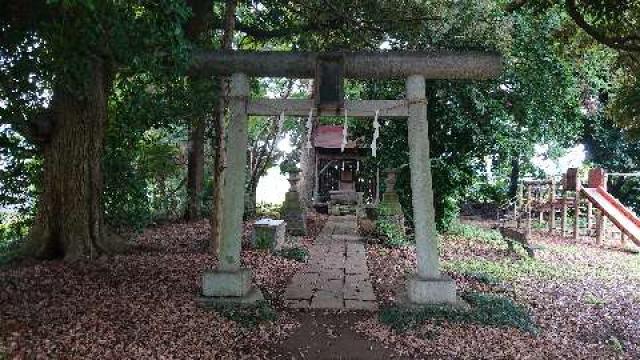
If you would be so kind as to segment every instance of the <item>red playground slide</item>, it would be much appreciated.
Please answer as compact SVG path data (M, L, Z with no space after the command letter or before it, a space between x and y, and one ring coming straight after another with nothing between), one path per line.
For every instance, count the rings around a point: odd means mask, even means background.
M638 246L640 246L640 219L630 210L626 207L618 200L605 190L606 184L604 181L604 172L600 169L593 169L589 174L589 185L580 190L593 205L602 211L604 215L608 218L624 233Z

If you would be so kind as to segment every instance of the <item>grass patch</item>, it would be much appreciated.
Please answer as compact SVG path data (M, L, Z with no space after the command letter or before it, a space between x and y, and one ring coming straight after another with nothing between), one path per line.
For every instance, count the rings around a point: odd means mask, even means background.
M254 327L262 323L271 322L277 320L277 314L276 312L267 301L259 301L254 304L222 304L216 305L212 308L226 319L234 321L245 327Z
M609 348L613 351L619 354L621 354L625 352L625 350L624 346L620 340L616 337L615 336L611 336L606 342Z
M475 225L463 224L457 221L451 224L446 233L446 235L462 238L469 240L478 241L483 243L500 247L504 247L505 243L499 231L492 229L486 229Z
M309 257L309 253L307 249L300 247L292 247L290 248L286 248L279 251L277 254L285 258L293 260L300 262L307 262Z
M490 274L483 272L472 272L464 275L469 278L470 278L482 283L489 285L498 285L502 283L502 281L498 278Z
M576 274L574 269L570 267L560 267L534 259L526 258L515 260L510 259L498 260L475 259L455 260L446 261L443 266L446 271L460 274L465 276L474 277L475 274L483 274L482 277L490 277L493 281L504 282L510 282L522 277L534 277L548 279L568 279L575 278Z
M475 293L466 293L461 296L471 305L470 309L441 305L429 305L417 307L390 307L382 310L379 315L380 321L399 331L406 331L414 328L428 321L462 323L475 324L498 327L512 327L534 334L538 331L531 319L527 309L508 298L489 294Z
M595 306L601 306L606 305L606 301L602 299L591 293L586 293L583 299L584 303Z

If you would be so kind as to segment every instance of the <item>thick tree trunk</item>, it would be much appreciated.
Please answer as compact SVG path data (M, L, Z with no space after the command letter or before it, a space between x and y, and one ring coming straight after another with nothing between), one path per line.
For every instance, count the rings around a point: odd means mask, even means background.
M107 96L112 83L109 74L102 62L96 59L90 72L87 76L84 92L81 97L62 90L55 91L50 111L54 120L54 129L52 135L43 146L44 164L42 184L43 192L40 196L35 223L31 230L26 250L32 255L42 258L52 258L63 257L68 260L75 260L95 257L101 254L108 254L124 250L124 245L119 238L107 233L104 222L102 198L103 186L103 177L101 165L107 117Z
M223 199L224 171L226 162L225 145L225 131L224 110L226 107L226 85L225 80L220 80L220 99L218 108L214 113L213 126L215 134L213 139L212 146L215 152L214 158L213 175L213 182L214 186L212 206L211 229L211 240L210 247L213 254L218 254L221 241L220 241L224 213L222 212L224 197ZM237 6L237 0L227 0L225 4L225 12L224 31L221 46L222 49L231 49L233 36L235 25L235 14Z
M185 219L189 221L199 219L201 215L201 199L203 190L204 170L204 150L205 122L200 118L193 121L189 134L188 157L187 180L187 203L185 215Z

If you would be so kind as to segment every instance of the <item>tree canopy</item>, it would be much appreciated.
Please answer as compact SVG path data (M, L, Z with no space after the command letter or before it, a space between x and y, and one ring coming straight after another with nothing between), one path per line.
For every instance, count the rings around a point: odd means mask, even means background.
M498 51L504 58L505 70L500 78L489 82L429 81L427 88L437 210L441 226L447 225L459 206L477 187L496 186L494 200L505 200L508 181L535 171L530 162L536 144L549 144L557 154L579 142L587 142L594 163L619 168L596 151L616 146L627 149L639 126L638 5L633 1L410 1L323 1L271 0L244 2L162 0L158 1L35 0L2 3L0 22L0 160L0 206L18 208L23 214L21 237L33 223L30 237L53 239L47 256L68 254L76 241L88 235L96 244L76 250L77 257L109 250L105 239L113 229L142 227L152 222L179 217L189 207L190 157L195 131L201 123L203 171L196 180L204 183L196 198L207 216L211 210L214 165L211 159L219 150L213 139L221 130L214 126L225 90L218 77L194 78L187 72L194 49L222 47L227 9L235 19L228 40L233 49L330 51L335 50L418 50L445 49ZM304 119L289 119L282 129L276 119L254 118L251 122L249 193L265 170L284 156L275 150L278 129L288 131L297 149L286 157L295 161L304 147ZM398 189L408 215L411 211L406 130L406 123L382 120L379 156L368 160L369 177L377 168L401 167ZM394 99L403 97L404 87L400 81L349 81L346 94L353 99ZM87 169L73 186L87 188L82 203L92 203L91 211L78 209L60 194L73 188L59 177L69 159L83 158L74 169ZM90 217L75 231L53 213L72 218L83 211L105 219L105 226L93 230ZM485 158L492 159L499 182L489 185L483 175ZM270 79L253 83L255 94L265 94L268 85L283 89L282 80ZM370 122L354 122L354 131L370 141L372 132ZM603 142L598 134L617 134L616 142ZM59 233L78 233L67 239ZM297 96L311 95L303 88Z

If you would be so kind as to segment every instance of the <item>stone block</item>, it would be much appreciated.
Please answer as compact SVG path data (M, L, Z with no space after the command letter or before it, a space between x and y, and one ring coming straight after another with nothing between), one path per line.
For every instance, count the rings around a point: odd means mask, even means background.
M308 300L285 300L284 305L285 303L285 307L293 309L308 309L310 306L310 301Z
M314 291L314 286L307 284L299 284L293 285L288 286L286 290L284 295L285 299L292 300L299 300L304 299L309 300L312 298Z
M350 310L359 310L374 311L378 310L378 306L376 302L374 301L367 301L357 300L345 299L345 309Z
M454 280L447 276L443 276L439 278L431 279L424 279L415 275L408 280L408 298L411 303L420 304L446 304L457 305L459 301L456 295L456 284Z
M206 308L209 307L214 307L218 305L225 304L253 304L259 301L265 300L262 293L259 289L252 287L246 295L239 297L234 296L220 297L216 297L200 296L196 299L196 303L201 306Z
M261 219L255 222L254 225L252 237L252 246L259 249L267 249L276 250L280 249L285 242L286 238L286 224L284 220Z
M252 277L249 269L241 269L235 272L213 271L208 271L203 274L202 279L202 295L205 297L242 297L248 294L251 288L251 281Z
M337 204L346 204L348 205L353 204L357 204L361 203L362 194L354 191L343 191L337 190L339 191L330 191L329 194L331 201Z
M341 296L336 295L328 292L320 291L315 295L311 302L310 308L315 309L340 309L344 308L344 302Z

